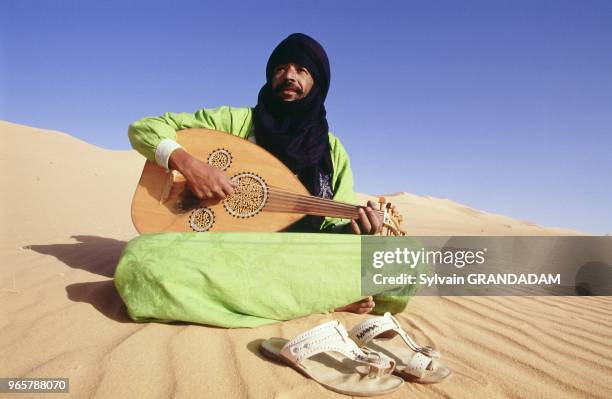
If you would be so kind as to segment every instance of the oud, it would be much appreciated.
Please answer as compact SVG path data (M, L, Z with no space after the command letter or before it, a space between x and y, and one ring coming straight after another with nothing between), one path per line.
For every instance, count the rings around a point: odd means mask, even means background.
M169 232L246 231L282 231L307 215L353 219L357 219L360 206L312 196L295 175L279 160L263 148L241 138L227 133L198 128L177 131L177 141L193 156L225 172L234 184L234 192L224 200L200 200L190 191L183 176L175 171L167 171L152 161L146 162L132 201L132 220L139 233ZM382 196L379 200L379 209L375 211L382 222L382 235L406 235L400 227L402 217Z

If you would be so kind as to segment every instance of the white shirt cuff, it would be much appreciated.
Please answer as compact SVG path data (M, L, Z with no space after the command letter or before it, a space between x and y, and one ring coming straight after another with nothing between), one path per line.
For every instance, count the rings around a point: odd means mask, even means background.
M155 159L158 165L169 171L169 166L168 164L170 156L174 150L178 149L183 147L173 140L169 139L163 139L159 144L156 149L155 154Z

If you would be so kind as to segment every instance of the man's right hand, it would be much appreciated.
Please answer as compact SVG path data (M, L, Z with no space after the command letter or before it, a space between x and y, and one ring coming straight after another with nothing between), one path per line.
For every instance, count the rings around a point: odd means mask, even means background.
M213 199L218 200L222 200L233 193L233 184L225 174L220 170L192 156L183 149L180 148L172 152L169 161L170 168L179 171L185 178L188 186L195 196L203 200L208 200Z

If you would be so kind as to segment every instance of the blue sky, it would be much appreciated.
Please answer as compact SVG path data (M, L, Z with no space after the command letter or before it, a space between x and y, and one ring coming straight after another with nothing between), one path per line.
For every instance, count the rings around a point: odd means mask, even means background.
M331 130L340 137L351 158L357 191L372 193L408 192L446 198L484 210L554 226L570 227L600 234L612 233L612 26L612 1L597 1L287 1L228 2L216 1L4 1L0 18L0 120L63 131L106 149L128 149L127 126L136 119L169 111L190 112L203 107L254 105L264 78L265 63L273 47L291 32L305 32L320 41L329 53L333 80L326 105Z

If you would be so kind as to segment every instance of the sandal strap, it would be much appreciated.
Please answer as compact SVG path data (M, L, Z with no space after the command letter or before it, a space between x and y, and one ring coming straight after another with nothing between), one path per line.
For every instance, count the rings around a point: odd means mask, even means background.
M350 339L348 333L339 321L331 321L318 326L295 337L285 344L281 350L281 355L295 364L299 364L301 361L317 354L331 351L340 353L353 360L370 366L368 376L374 377L390 373L395 369L395 361L389 357L383 354L372 350L359 348L355 342Z
M349 336L361 347L363 347L378 335L388 331L395 331L403 340L409 348L430 358L438 359L440 356L439 352L433 348L428 346L420 346L402 329L400 322L387 311L383 316L368 319L359 324L352 329Z
M399 333L400 328L395 324L390 313L386 312L383 317L376 317L368 319L357 325L350 331L350 337L361 347L363 347L374 338L380 334L391 330Z

